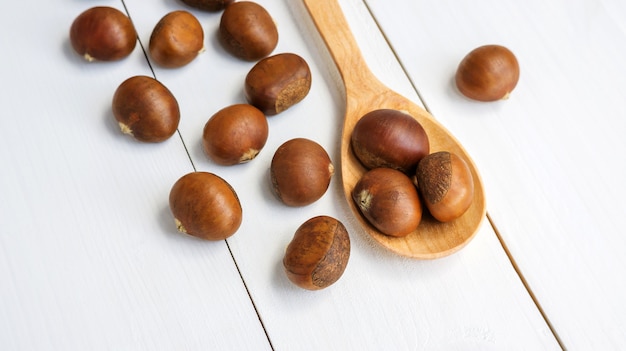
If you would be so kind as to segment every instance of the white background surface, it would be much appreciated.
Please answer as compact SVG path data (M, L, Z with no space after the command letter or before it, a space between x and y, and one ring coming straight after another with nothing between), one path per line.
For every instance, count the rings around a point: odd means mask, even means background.
M3 350L350 350L463 350L618 349L626 347L625 262L621 254L626 247L624 210L626 162L621 152L626 149L625 89L625 8L616 1L541 2L537 1L417 1L397 0L339 1L368 63L383 82L429 109L464 145L476 161L486 186L489 218L469 246L449 257L432 261L416 261L397 257L381 249L354 225L336 176L323 199L302 209L283 206L269 190L268 168L274 151L282 142L295 137L309 137L324 146L337 165L343 100L342 87L334 67L300 0L259 0L277 22L280 38L276 52L294 52L305 58L313 71L313 89L304 101L270 120L270 140L255 161L232 167L217 166L203 155L200 142L203 125L217 109L243 101L243 79L254 63L239 61L223 51L215 38L220 15L195 11L176 1L124 0L141 42L146 46L153 26L170 10L191 10L204 26L207 50L185 68L169 70L149 65L139 45L128 59L113 63L87 63L71 51L68 35L72 19L91 6L106 5L126 10L121 1L49 1L36 7L18 1L0 4L1 85L0 158L0 345ZM193 168L216 173L230 182L241 198L245 219L237 234L223 242L205 242L177 233L166 202L171 185ZM298 225L319 213L334 216L346 224L351 234L352 252L344 277L325 291L309 292L293 286L282 273L282 253ZM137 74L154 75L174 93L182 109L180 133L161 144L141 144L120 133L109 109L113 92L124 79ZM457 63L474 47L490 43L505 44L517 54L522 70L521 81L509 101L477 104L458 95L451 82Z

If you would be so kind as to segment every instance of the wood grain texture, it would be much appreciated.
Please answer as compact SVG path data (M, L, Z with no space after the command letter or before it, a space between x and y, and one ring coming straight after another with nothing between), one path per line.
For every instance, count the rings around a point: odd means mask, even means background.
M486 208L482 181L469 154L447 130L433 119L428 112L408 99L385 86L372 74L363 58L343 15L339 4L335 1L324 1L306 0L304 1L334 60L344 81L346 100L346 109L341 140L341 175L345 197L354 215L370 235L383 246L398 254L419 259L433 259L449 255L461 249L473 238L485 216ZM407 112L420 123L428 135L431 152L446 151L454 153L466 161L472 174L474 189L474 198L470 207L461 217L453 221L442 223L427 215L423 217L418 229L403 237L393 237L381 233L365 219L352 199L352 191L366 170L356 157L351 148L351 135L355 125L362 116L371 111L385 108Z
M504 241L565 347L574 350L601 349L620 349L626 345L626 305L622 302L626 292L624 251L626 247L624 207L626 162L620 151L626 149L626 110L623 104L626 48L623 3L616 1L543 2L539 1L442 1L422 4L399 1L380 2L367 1L378 21L434 116L455 133L473 155L488 186L490 214ZM520 82L508 101L487 104L472 102L460 96L452 83L455 69L464 55L476 46L492 43L502 44L512 49L519 59L521 68Z
M125 60L112 63L87 63L72 51L68 41L70 24L75 17L94 2L80 1L49 1L34 10L29 4L5 2L0 7L0 21L10 29L0 33L0 43L7 49L0 66L2 117L0 121L0 163L2 167L0 186L0 347L4 350L88 350L263 349L269 345L225 243L209 244L177 234L167 203L169 191L175 180L192 169L178 134L162 144L142 144L121 133L112 115L111 104L114 91L121 82L134 74L152 74L139 47ZM123 10L121 1L109 4ZM30 28L16 34L16 28Z
M289 208L280 203L271 191L268 170L274 151L285 141L295 137L306 137L316 141L326 148L336 165L340 155L340 136L345 108L344 88L301 0L285 2L261 1L277 22L280 40L275 52L294 52L306 59L311 67L313 82L310 93L302 102L280 114L269 118L270 130L268 142L256 159L244 165L229 167L216 165L203 154L199 142L202 128L212 113L227 105L245 101L242 92L245 75L253 64L234 59L221 49L218 42L210 40L205 53L189 66L181 70L155 69L156 75L176 91L184 110L180 130L197 169L213 171L230 181L241 197L244 215L241 228L228 242L275 350L309 350L450 349L517 347L532 349L554 349L558 347L532 301L524 289L490 227L483 225L472 241L457 254L439 260L422 262L399 257L382 248L362 230L350 212L338 178L334 178L327 193L314 204L301 208ZM299 225L315 215L330 215L342 221L349 230L352 244L351 257L344 275L330 288L315 292L304 291L291 284L285 276L281 263L285 248ZM359 34L358 41L366 61L375 73L404 95L418 101L417 95L397 64L383 38L360 1L343 1L350 25ZM138 25L147 27L173 4L150 4L127 1ZM219 16L197 13L210 39L219 24Z
M266 350L375 350L558 349L555 340L509 262L490 226L484 224L469 245L455 255L431 261L415 261L391 254L366 235L352 216L337 177L325 197L305 208L286 208L271 193L267 171L274 149L292 137L309 137L325 147L335 162L340 156L340 133L345 105L342 85L301 0L261 1L278 23L280 38L276 52L296 52L310 62L314 83L306 100L270 120L270 138L256 160L246 165L225 168L209 161L203 154L200 141L202 128L211 114L228 104L243 101L243 79L253 63L238 61L222 50L215 35L220 15L191 10L205 27L207 51L183 69L170 70L154 67L155 76L174 92L181 106L180 136L158 145L139 144L120 134L109 112L110 97L119 83L132 74L152 74L141 50L120 63L86 65L68 51L67 33L71 21L88 3L51 1L33 10L26 3L10 2L1 4L0 19L7 28L32 28L28 31L2 31L0 42L7 49L0 70L3 81L0 98L8 118L0 118L0 162L3 166L0 192L0 345L7 350ZM232 183L242 201L244 217L240 230L226 242L208 243L177 234L167 208L167 193L176 179L192 169L187 150L196 169L215 172ZM280 264L285 247L298 225L319 213L339 218L351 232L352 252L345 274L328 290L311 292L296 288L287 280ZM419 103L419 98L360 0L340 2L367 64L383 83ZM124 0L144 45L156 23L167 12L183 8L179 2ZM119 0L109 4L123 8Z

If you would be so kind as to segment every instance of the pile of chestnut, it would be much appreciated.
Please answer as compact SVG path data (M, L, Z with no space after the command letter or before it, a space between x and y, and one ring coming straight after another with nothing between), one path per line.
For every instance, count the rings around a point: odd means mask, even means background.
M445 151L430 153L428 137L420 124L402 112L393 110L377 110L366 114L357 124L352 135L352 147L355 154L368 171L353 189L353 199L366 219L381 232L393 236L407 235L418 227L422 214L422 200L433 217L441 221L450 221L462 215L470 205L473 197L472 176L464 160L452 153ZM254 160L268 139L268 116L280 114L306 97L311 87L311 72L306 61L295 53L272 54L278 43L278 32L275 22L265 8L253 1L217 0L181 0L184 4L201 11L221 12L218 36L221 44L228 53L239 59L255 63L243 81L246 102L227 106L212 115L204 126L201 141L205 155L220 165L236 165ZM179 178L171 188L168 202L179 232L208 240L224 240L236 233L242 222L242 207L236 192L227 181L213 173L194 171ZM297 286L311 290L324 289L338 280L346 268L350 253L350 236L341 222L329 216L316 216L304 222L296 231L284 254L283 264L286 275ZM113 94L112 111L121 131L142 142L163 142L176 133L181 116L177 100L168 88L156 79L148 76L133 76L121 83ZM328 188L335 169L325 149L313 140L295 137L282 144L275 152L270 165L271 186L279 199L287 206L306 206L320 199ZM96 5L77 16L70 27L70 42L74 50L87 61L116 61L129 56L136 46L137 34L129 16L114 8ZM517 82L519 71L515 57L503 46L486 46L471 53L462 62L455 78L459 91L472 99L490 101L507 97ZM153 63L166 68L176 68L186 66L205 50L203 28L192 12L177 10L164 15L154 27L146 51Z
M423 210L421 198L432 216L439 221L446 222L460 217L471 205L474 194L474 184L472 175L466 162L456 154L446 151L430 152L430 145L427 133L419 122L405 112L391 109L380 109L365 114L356 124L351 135L351 147L355 156L367 170L357 182L351 193L354 201L360 211L370 224L383 234L396 237L403 237L416 230L421 222Z
M381 233L395 237L403 237L416 230L421 222L424 203L431 216L441 222L449 222L462 216L470 207L474 196L474 180L466 161L456 154L448 151L430 152L428 136L419 122L403 112L389 109L382 109L367 113L357 122L351 135L351 147L355 156L368 171L359 179L351 192L352 199L364 218ZM455 82L459 92L470 99L485 102L507 99L518 83L520 71L517 59L509 49L500 45L484 45L473 50L462 59L455 74Z
M204 152L208 158L220 165L235 165L252 161L265 145L269 134L267 117L279 114L306 98L311 86L311 72L306 61L295 53L272 54L278 43L278 32L275 22L265 8L253 1L213 0L182 0L185 4L203 11L222 11L218 35L223 49L236 58L254 63L243 83L246 102L227 106L214 113L205 124L201 140ZM169 204L178 231L206 240L224 240L235 234L242 223L242 206L235 190L227 181L214 173L195 171L180 177L170 189ZM346 268L350 251L349 235L341 222L329 216L317 216L308 220L297 229L285 252L283 262L286 275L296 285L311 290L323 289L338 280ZM170 138L177 131L181 115L177 100L168 88L154 78L146 76L133 76L121 83L113 94L112 111L121 131L142 142L161 142ZM295 138L284 143L276 150L270 166L271 186L278 198L287 206L306 206L320 199L328 189L334 170L330 157L321 145L310 139ZM74 50L88 61L115 61L127 57L135 49L137 37L133 24L125 14L111 7L99 6L86 10L75 19L70 29L70 41ZM151 34L147 53L153 63L166 68L176 68L186 66L205 50L203 29L197 18L189 11L179 10L168 13L158 21Z

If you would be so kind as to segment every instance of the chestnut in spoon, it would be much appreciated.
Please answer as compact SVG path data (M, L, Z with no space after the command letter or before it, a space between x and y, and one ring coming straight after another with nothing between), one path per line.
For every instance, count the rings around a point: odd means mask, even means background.
M486 214L485 196L481 179L474 163L466 151L456 139L423 108L392 90L379 81L369 69L363 58L337 0L304 0L304 3L328 49L339 71L345 86L346 105L345 116L341 140L341 171L344 193L352 211L366 232L381 245L395 253L403 256L420 259L433 259L450 255L463 247L473 238ZM366 170L353 153L350 145L351 133L357 121L368 112L381 108L394 109L407 112L419 122L428 134L431 152L441 151L445 150L456 154L466 161L473 176L474 188L474 198L470 207L462 216L452 221L443 223L437 221L425 211L418 229L403 237L393 237L380 233L363 217L351 197L351 191Z

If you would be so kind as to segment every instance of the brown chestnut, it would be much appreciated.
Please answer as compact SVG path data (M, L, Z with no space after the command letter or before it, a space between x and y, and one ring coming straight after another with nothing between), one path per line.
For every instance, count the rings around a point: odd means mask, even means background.
M204 33L201 25L197 18L192 14L186 11L179 10L171 12L162 17L154 28L149 41L149 53L154 62L163 67L172 68L181 67L189 63L196 58L198 54L204 50Z
M401 111L390 109L378 109L365 114L356 124L351 135L351 144L354 154L367 169L371 169L379 167L386 167L396 169L409 174L413 174L419 160L428 154L430 149L428 136L421 124L409 115Z
M384 234L397 237L403 237L417 229L422 217L422 208L417 190L411 180L406 174L392 168L375 168L365 173L355 186L351 194L354 201L362 214L370 224Z
M180 0L184 3L189 6L202 10L206 11L215 12L225 9L228 5L232 4L235 0Z
M247 75L245 81L245 96L248 102L261 110L267 115L274 115L283 111L296 104L306 97L311 87L311 73L307 62L301 57L292 53L283 53L264 58L254 65Z
M161 83L155 79L147 76L134 76L124 81L116 90L113 97L112 108L113 114L119 125L122 132L132 136L139 141L148 142L161 142L166 140L176 132L180 118L180 112L178 102L170 91Z
M455 154L447 151L441 151L430 154L421 160L416 171L417 185L427 208L434 218L442 222L447 222L455 219L463 215L470 206L474 196L474 184L472 174L466 162L461 158Z
M329 187L330 181L334 172L334 168L329 156L323 147L314 141L303 138L295 138L284 143L276 150L271 163L270 172L273 189L282 202L290 206L303 206L311 204L321 198Z
M264 146L267 140L269 131L267 119L261 111L253 106L248 104L236 104L223 108L216 113L206 122L203 132L203 148L206 155L219 164L226 165L232 165L247 162L255 158Z
M256 61L269 55L275 48L278 42L278 30L272 18L265 8L255 2L247 1L238 1L228 6L222 14L219 27L219 37L222 44L227 51L236 57L250 61Z
M238 197L235 191L228 182L213 173L205 172L193 172L185 175L176 181L170 191L169 200L170 209L174 217L177 228L180 232L211 241L222 240L232 236L238 229L242 221L242 208Z
M518 62L515 56L508 48L498 45L484 45L473 50L463 58L458 67L456 72L455 79L456 85L460 92L468 98L480 101L494 101L508 98L510 94L516 86L519 80L520 70Z
M112 61L119 60L128 56L136 46L137 36L135 29L130 19L121 11L111 7L105 6L97 6L89 9L81 13L73 22L70 29L70 41L74 50L88 61Z
M302 288L310 290L318 290L323 289L335 283L343 274L347 266L350 254L350 242L349 235L344 225L336 219L328 216L316 216L303 223L296 231L284 254L283 264L286 275L291 282Z

